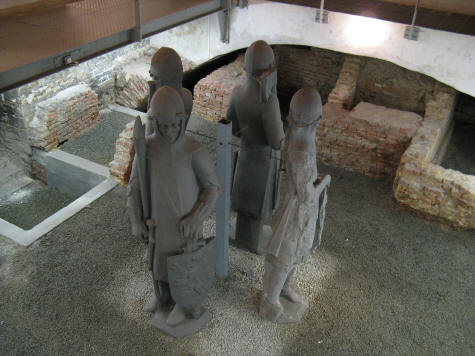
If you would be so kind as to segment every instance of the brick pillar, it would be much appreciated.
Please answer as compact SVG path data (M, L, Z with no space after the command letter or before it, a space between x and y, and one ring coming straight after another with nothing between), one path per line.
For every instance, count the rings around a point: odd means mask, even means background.
M328 101L330 103L336 104L344 108L349 109L351 108L354 97L356 91L357 81L361 66L361 59L357 57L347 56L345 60L339 75L335 88L331 92L329 96Z
M126 125L126 128L120 133L119 137L116 142L116 151L114 155L114 159L109 164L110 169L109 170L111 178L118 180L122 185L127 185L129 180L132 167L133 158L135 154L135 149L133 143L133 134L134 120Z

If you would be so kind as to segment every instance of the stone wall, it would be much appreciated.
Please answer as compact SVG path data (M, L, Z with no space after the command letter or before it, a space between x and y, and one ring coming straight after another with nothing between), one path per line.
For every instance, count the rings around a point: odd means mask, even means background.
M353 105L363 102L369 102L374 104L396 109L413 112L424 115L426 96L431 93L436 82L434 79L419 73L411 71L388 62L372 58L363 58L360 73L358 77L357 87Z
M62 143L78 135L84 130L98 122L99 103L97 94L89 87L85 85L76 85L60 92L53 97L42 102L37 103L35 113L33 119L29 122L28 131L31 146L48 151L58 146Z
M337 104L339 106L346 109L350 109L353 103L355 94L356 92L358 76L359 76L361 65L361 58L352 56L347 56L341 69L340 74L337 81L335 86L329 95L328 100L329 103Z
M395 197L400 203L422 212L449 222L454 225L465 228L475 228L475 176L468 175L442 167L432 163L450 127L455 101L455 91L447 87L437 86L432 95L427 99L426 110L423 124L417 131L410 145L401 158L401 163L397 171L393 188Z
M123 185L127 185L130 177L135 149L133 143L133 130L135 122L133 121L126 125L125 129L120 133L119 137L116 142L116 150L113 161L109 165L109 171L112 178L118 181Z
M278 95L288 101L297 90L303 87L312 87L318 89L322 97L324 104L327 100L328 96L335 86L341 71L342 66L345 58L344 54L328 50L311 47L283 46L274 46L274 52L276 56L278 69Z
M203 118L214 121L218 121L226 116L226 111L228 107L231 93L234 87L244 83L245 79L245 74L243 69L244 65L244 56L239 56L235 61L216 70L198 82L194 88L193 113Z
M0 154L9 155L11 159L22 164L26 172L30 172L31 159L30 138L34 141L33 145L43 147L37 143L45 138L44 133L39 137L32 137L33 132L27 129L37 113L38 105L46 102L54 97L60 92L71 87L81 84L88 86L96 93L99 106L95 106L97 111L116 101L116 74L121 72L122 68L134 60L143 57L156 49L150 47L148 39L139 43L135 43L84 62L11 90L5 92L0 95L0 135L2 139L0 143ZM82 126L76 126L78 130Z
M372 176L380 177L394 175L399 164L400 159L417 129L421 124L422 118L414 113L397 110L362 102L351 111L346 110L335 103L327 103L324 107L323 118L317 133L318 159L323 162L366 174Z
M151 58L153 54L157 49L153 49L148 55L137 59L128 64L121 70L117 73L115 85L115 102L120 105L131 108L145 111L147 107L149 86L148 81L152 79L149 74ZM193 63L183 58L182 57L183 73L189 71L195 67Z

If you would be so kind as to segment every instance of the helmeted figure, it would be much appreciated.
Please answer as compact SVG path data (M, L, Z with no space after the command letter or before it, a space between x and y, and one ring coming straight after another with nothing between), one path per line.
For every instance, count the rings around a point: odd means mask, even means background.
M235 236L236 240L254 252L263 252L265 247L265 235L263 231L263 222L270 217L278 205L279 198L280 170L280 149L284 139L284 133L276 91L277 75L274 54L270 46L265 41L256 41L247 49L244 60L246 76L245 84L233 88L227 113L227 119L232 121L233 127L233 133L241 138L241 146L236 165L231 200L232 208L237 211L236 231Z
M153 129L151 134L146 135L138 117L134 130L134 143L136 151L127 193L127 203L133 234L148 240L148 252L149 266L152 273L155 294L147 304L146 310L155 313L152 323L161 330L174 336L184 336L202 327L203 323L193 324L193 320L202 320L203 311L201 307L214 277L214 241L206 241L202 239L202 224L212 211L220 192L220 185L214 169L214 165L205 147L195 140L184 135L186 112L180 95L171 87L165 86L157 90L151 101L148 120ZM167 314L167 306L172 300L176 303L171 312Z
M263 292L260 308L260 316L275 322L294 322L300 319L309 305L301 294L291 286L291 280L296 266L304 261L319 246L324 221L319 219L319 210L323 219L326 200L326 190L331 179L327 175L322 182L317 182L317 169L315 137L318 124L322 116L322 105L320 96L317 91L311 88L302 88L291 99L288 121L289 125L286 137L284 152L287 188L280 211L279 220L268 245L265 266L265 273L263 281ZM324 198L319 209L320 194L324 192Z
M156 51L151 60L151 66L149 72L152 80L148 82L149 86L149 95L147 109L150 109L150 103L154 93L160 88L166 85L171 87L177 91L180 94L183 101L186 115L185 120L187 124L192 110L192 94L187 88L182 88L183 72L183 67L181 59L177 52L171 48L167 47L162 47ZM151 131L147 126L147 134Z

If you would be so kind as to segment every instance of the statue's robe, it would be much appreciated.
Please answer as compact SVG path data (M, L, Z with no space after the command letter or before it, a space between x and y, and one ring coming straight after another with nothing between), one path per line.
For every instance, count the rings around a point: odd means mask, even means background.
M149 170L151 218L156 222L154 229L155 246L152 265L152 271L155 280L168 281L167 257L182 252L185 245L185 240L179 227L181 219L191 212L198 200L207 203L211 196L215 196L220 189L220 185L214 169L214 165L206 148L199 142L191 138L182 136L173 144L166 144L162 141L149 141L147 149L147 158ZM133 228L137 219L142 219L140 187L138 176L138 166L134 160L128 188L128 195L127 204ZM136 231L132 232L136 235Z

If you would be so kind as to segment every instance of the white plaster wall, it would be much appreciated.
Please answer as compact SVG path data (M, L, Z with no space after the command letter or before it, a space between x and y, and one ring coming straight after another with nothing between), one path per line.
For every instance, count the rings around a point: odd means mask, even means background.
M475 96L475 37L430 29L422 28L418 41L410 41L403 38L405 25L390 22L333 12L329 13L329 24L322 24L315 22L315 9L301 6L270 2L249 5L247 9L232 8L231 23L230 44L221 43L218 22L216 13L151 37L151 44L157 47L166 46L172 47L181 55L195 64L200 64L216 56L247 47L256 40L262 39L271 44L294 44L312 46L347 53L384 59L406 68L426 74L462 92Z

